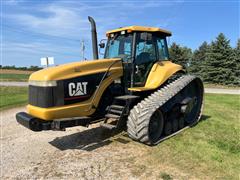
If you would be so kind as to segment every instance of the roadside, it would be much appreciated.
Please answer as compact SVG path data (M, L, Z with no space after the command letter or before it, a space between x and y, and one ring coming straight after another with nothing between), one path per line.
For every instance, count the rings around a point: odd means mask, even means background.
M23 70L11 69L1 69L0 74L27 74L28 75L34 72L34 71L27 70Z
M31 73L35 72L33 71L20 70L8 69L1 69L0 74L0 86L14 86L21 87L28 86L28 79ZM205 91L207 93L226 94L240 94L240 87L234 86L227 86L214 84L204 83Z
M2 170L2 179L78 179L173 179L238 179L240 170L239 151L240 146L238 138L240 130L239 119L239 106L238 95L228 95L206 94L205 109L201 122L197 125L168 140L163 142L156 146L150 147L133 141L123 132L114 136L110 133L98 126L99 124L92 125L88 128L82 127L78 127L70 128L65 131L55 131L33 132L18 124L15 119L15 113L22 111L26 111L24 107L17 108L1 111L1 126L2 136L1 141L3 149L1 164Z
M28 79L31 73L35 72L33 71L22 70L6 69L1 69L0 72L0 81L3 82L15 81L18 82L26 82Z
M3 81L5 82L0 82L0 86L9 86L14 87L15 86L20 87L18 86L23 87L27 87L28 86L28 82L15 82Z
M0 81L3 82L9 82L13 81L22 82L26 82L28 80L29 76L28 74L0 74Z
M28 93L28 87L27 89L28 83L26 82L0 82L0 111L4 109L5 109L22 105L27 103ZM205 93L208 94L233 94L240 95L240 90L236 89L223 89L209 88L205 88Z
M209 93L224 94L238 94L236 95L240 94L240 89L234 88L235 89L225 88L205 88L205 93ZM0 86L22 86L20 87L28 86L28 82L0 82Z
M240 89L229 89L231 88L227 89L215 88L205 88L204 91L205 89L205 93L209 93L220 94L233 94L240 95Z
M19 87L13 86L15 87L5 86L0 86L0 111L4 109L19 106L27 103L28 93L28 88L26 87Z
M229 85L222 85L216 84L204 83L204 87L206 88L210 88L225 89L236 89L240 90L240 87L239 86Z

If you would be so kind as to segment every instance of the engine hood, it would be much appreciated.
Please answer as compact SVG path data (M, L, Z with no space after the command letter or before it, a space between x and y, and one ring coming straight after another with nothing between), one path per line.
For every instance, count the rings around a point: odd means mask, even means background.
M105 72L114 61L118 61L111 67L111 71L117 71L122 70L122 64L120 59L100 59L95 61L95 60L79 62L75 62L61 65L53 67L51 67L32 73L29 79L29 81L45 81L60 80L72 78L90 74L96 74L101 72Z

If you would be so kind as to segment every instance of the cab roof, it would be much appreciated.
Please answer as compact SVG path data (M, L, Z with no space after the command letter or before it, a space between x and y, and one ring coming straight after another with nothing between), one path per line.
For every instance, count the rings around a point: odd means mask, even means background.
M107 35L113 33L124 31L132 32L135 31L152 32L157 32L165 34L166 36L170 36L173 34L169 31L165 30L155 27L151 27L139 26L129 26L127 27L122 27L117 29L111 30L106 32Z

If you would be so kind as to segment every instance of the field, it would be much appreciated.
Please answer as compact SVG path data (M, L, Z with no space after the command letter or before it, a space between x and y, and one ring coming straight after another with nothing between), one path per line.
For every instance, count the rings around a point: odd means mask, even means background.
M27 81L30 75L33 71L27 71L15 70L1 69L0 74L0 81Z
M13 138L12 141L21 148L22 142L29 148L29 152L36 152L38 155L45 148L44 155L38 156L37 161L33 169L25 163L30 159L34 162L35 155L23 157L18 156L19 152L11 152L12 150L7 151L5 156L19 163L19 168L25 164L25 171L19 171L17 166L10 172L9 168L6 168L9 173L6 177L14 177L20 174L26 178L34 175L37 179L42 177L55 178L80 177L84 178L85 172L89 173L88 177L94 176L100 173L100 177L111 177L113 178L117 176L121 179L128 177L136 177L140 179L223 179L239 179L240 165L240 125L239 121L240 99L239 95L206 94L205 99L205 103L204 114L199 124L170 139L163 142L156 146L151 147L132 141L125 132L119 134L112 137L108 136L101 137L101 129L94 127L87 130L81 127L71 128L65 132L45 132L38 134L16 125L13 112L6 116L12 121L11 130L13 134L18 130L18 137L23 139L19 142ZM1 87L1 109L11 107L22 104L26 104L27 100L27 89L22 87ZM31 142L36 140L39 143L37 148ZM49 163L51 171L47 173ZM30 135L26 141L26 133ZM11 160L8 167L12 167ZM24 176L31 172L31 176ZM11 131L7 127L6 132ZM93 174L89 171L93 168ZM35 167L39 168L36 172ZM60 166L57 162L61 162ZM11 174L16 172L16 175ZM99 171L98 166L101 167ZM111 168L109 171L105 170ZM88 161L88 157L91 157Z
M222 178L225 179L238 179L240 174L240 140L239 142L240 132L239 114L240 106L240 96L236 95L223 95L207 94L205 100L205 107L204 114L200 123L196 126L173 138L168 140L157 146L150 149L148 154L141 163L143 169L149 165L156 169L158 168L158 164L162 162L170 167L174 167L186 173L188 172L196 177L203 179L207 178L212 179ZM162 175L166 177L166 174Z
M12 87L2 86L4 87L0 87L0 100L1 98L0 105L0 110L4 109L21 105L26 104L27 100L27 87Z

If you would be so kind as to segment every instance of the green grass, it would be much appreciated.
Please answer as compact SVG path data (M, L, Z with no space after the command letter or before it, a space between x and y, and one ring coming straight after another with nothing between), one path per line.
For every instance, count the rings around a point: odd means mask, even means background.
M0 74L0 80L3 81L27 81L30 75L28 74Z
M27 102L27 87L0 87L0 110L1 110L8 108L13 107L20 105L26 104Z
M156 166L161 162L162 162L183 172L188 173L200 179L214 179L218 178L225 179L238 179L240 171L240 96L236 95L223 95L207 94L205 100L205 109L203 118L199 124L170 139L159 144L159 145L149 149L147 161L150 165Z

